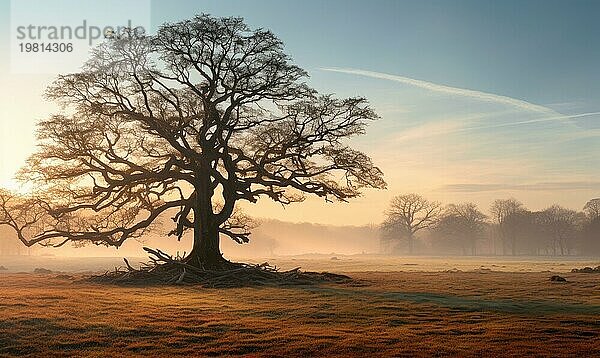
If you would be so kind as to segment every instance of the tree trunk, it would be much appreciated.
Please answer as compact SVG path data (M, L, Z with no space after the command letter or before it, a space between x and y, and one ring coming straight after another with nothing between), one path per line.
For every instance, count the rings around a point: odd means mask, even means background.
M414 236L412 233L408 235L408 247L409 255L411 255L413 254L414 246Z
M196 267L213 270L217 270L226 268L228 263L223 257L220 251L220 243L218 231L215 229L208 228L208 230L198 229L194 228L194 237L193 248L189 255L185 258L185 262Z
M209 173L201 170L198 176L198 180L195 186L195 193L196 191L194 210L194 226L193 247L190 253L184 260L187 264L204 269L217 270L227 269L231 266L230 262L223 258L220 248L220 240L218 226L215 221L212 205L213 190L211 188L210 178Z

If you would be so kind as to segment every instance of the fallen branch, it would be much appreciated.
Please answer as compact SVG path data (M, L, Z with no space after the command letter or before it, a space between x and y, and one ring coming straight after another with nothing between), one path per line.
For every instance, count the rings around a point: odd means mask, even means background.
M131 266L126 258L123 258L124 261L127 267L130 271L135 271L135 269Z
M205 287L222 288L271 285L275 286L308 285L322 283L347 283L353 280L348 276L323 272L304 272L298 267L288 271L280 271L277 267L264 263L259 265L239 264L232 264L232 269L220 270L209 270L196 267L183 262L179 255L175 258L159 250L144 248L150 255L150 263L142 263L139 269L133 268L125 258L126 268L116 268L103 274L89 277L90 281L100 283L146 285L200 285Z

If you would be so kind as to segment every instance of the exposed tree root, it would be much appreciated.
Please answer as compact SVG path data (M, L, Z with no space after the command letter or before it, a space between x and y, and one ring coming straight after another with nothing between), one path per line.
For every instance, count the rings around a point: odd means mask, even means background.
M352 281L350 277L343 275L329 273L307 272L301 271L297 268L287 271L280 271L275 267L267 264L255 265L236 263L231 263L231 269L219 270L212 270L200 268L186 264L179 257L175 258L159 250L144 248L151 255L149 264L144 264L138 269L131 266L125 258L126 267L116 268L101 275L95 275L88 278L90 282L130 285L200 285L205 287L226 288L269 285L274 286L307 285L319 283L348 283Z

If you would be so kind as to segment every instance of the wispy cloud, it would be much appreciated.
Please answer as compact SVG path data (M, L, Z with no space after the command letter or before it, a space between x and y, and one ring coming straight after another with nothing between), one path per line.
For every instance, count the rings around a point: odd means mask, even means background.
M523 110L540 113L553 116L560 116L561 114L555 111L550 108L535 104L522 100L500 95L479 91L454 87L434 83L407 77L372 71L348 68L326 67L320 68L320 70L331 72L343 73L382 79L393 81L436 92L465 97L512 106Z
M513 192L515 196L546 205L547 193L556 193L569 198L571 205L579 205L578 199L600 190L600 181L596 180L598 166L594 156L592 140L580 144L574 141L600 135L600 128L596 125L600 112L590 112L575 114L564 114L550 108L514 98L472 90L452 87L390 74L355 69L333 68L321 68L326 71L378 79L443 95L429 103L430 98L411 97L420 103L402 116L387 116L391 125L370 138L370 142L364 144L366 152L370 153L386 174L391 191L421 191L458 200L468 194L475 200L490 200L502 193ZM500 127L506 127L507 131L499 134ZM398 103L404 105L403 99L397 99ZM386 99L394 95L388 92Z
M483 129L489 129L555 121L563 121L600 115L600 112L592 112L569 115L562 114L550 108L535 104L515 98L473 90L447 86L434 83L401 76L372 71L348 68L322 67L320 70L331 72L350 74L393 81L436 92L465 97L495 103L508 105L514 108L531 112L543 114L544 116L540 118L489 125L476 126L459 128L450 126L445 133ZM444 134L441 132L436 132L436 134Z
M470 123L501 115L505 112L485 112L483 113L475 113L460 115L447 115L441 118L429 118L428 120L421 124L404 129L391 135L389 139L396 143L407 141L431 138L453 133L464 131Z
M500 191L507 190L530 191L548 191L571 190L595 190L600 189L600 182L596 181L577 181L573 182L545 182L530 184L476 184L478 183L472 184L466 183L445 185L439 188L439 190L450 192L461 192L465 193L472 192L477 192Z
M515 126L519 125L530 124L544 122L556 121L581 118L600 115L600 112L588 112L590 113L585 113L570 115L560 115L548 117L534 119L522 121L513 122L482 126L470 127L459 129L462 130L467 130L488 129Z

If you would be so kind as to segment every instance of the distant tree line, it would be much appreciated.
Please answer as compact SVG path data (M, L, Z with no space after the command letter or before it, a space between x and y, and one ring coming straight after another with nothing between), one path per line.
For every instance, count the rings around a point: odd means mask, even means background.
M487 214L483 212L473 203L452 204L444 206L440 202L430 201L417 194L407 194L394 197L385 213L385 219L380 228L381 249L385 253L437 253L471 255L540 255L555 256L578 255L600 255L600 198L588 201L580 212L556 204L540 211L529 210L519 200L512 198L495 200L491 205Z

